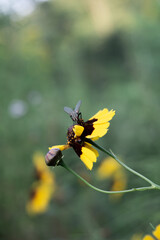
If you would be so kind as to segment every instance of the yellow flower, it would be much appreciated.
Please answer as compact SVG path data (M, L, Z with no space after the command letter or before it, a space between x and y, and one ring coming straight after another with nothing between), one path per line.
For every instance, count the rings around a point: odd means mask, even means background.
M48 204L51 198L53 191L52 186L44 183L40 183L40 184L34 187L33 187L30 198L29 202L27 204L27 212L30 214L36 214L45 212L48 206Z
M127 181L125 173L122 168L120 164L116 162L113 158L109 157L105 159L104 159L102 163L100 165L97 171L97 177L102 180L107 179L105 178L109 178L111 179L111 183L110 190L113 191L121 191L126 189ZM116 194L109 196L113 199L118 198L122 196L122 193L118 193L120 194Z
M105 179L113 176L117 170L121 169L121 167L119 163L112 158L111 157L107 157L107 158L103 160L99 167L97 171L98 178L103 179Z
M134 234L131 239L132 240L142 240L142 234Z
M99 157L98 151L91 146L91 145L85 140L90 139L94 141L105 135L107 133L109 125L110 125L109 121L112 119L116 112L112 110L110 111L106 108L100 111L88 120L89 121L84 122L79 112L80 104L80 100L73 111L71 108L65 107L65 111L70 115L74 123L73 125L68 128L67 136L67 140L68 140L66 145L62 145L52 146L49 150L57 148L61 150L62 151L71 147L72 147L77 154L86 166L87 168L91 170L93 166L93 163L96 162L98 155Z
M44 155L40 152L36 152L33 156L33 161L35 168L35 173L37 180L40 180L47 184L52 184L53 182L53 175L50 170L46 165L44 159Z
M46 211L50 200L55 190L55 181L53 173L50 170L46 165L45 163L43 154L39 152L38 152L33 155L33 160L35 171L35 180L33 184L32 185L30 197L28 203L27 201L26 209L29 214L35 214L42 213Z
M145 240L155 240L155 238L151 237L153 236L147 235L142 239Z
M156 240L160 240L160 223L152 233L154 237L152 237L151 235L147 235L142 239L145 240L155 240L156 237Z

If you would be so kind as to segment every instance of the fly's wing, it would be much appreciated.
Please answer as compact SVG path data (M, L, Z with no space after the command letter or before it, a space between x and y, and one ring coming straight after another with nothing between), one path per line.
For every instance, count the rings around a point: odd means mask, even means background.
M76 106L74 110L76 113L79 113L81 102L81 101L80 99L76 105Z
M67 113L71 116L72 116L74 112L71 108L67 107L64 107L64 111Z
M79 111L81 103L81 99L80 102L79 100L74 110L72 110L72 109L68 107L64 107L64 111L69 114L71 118L73 121L77 121L79 116Z

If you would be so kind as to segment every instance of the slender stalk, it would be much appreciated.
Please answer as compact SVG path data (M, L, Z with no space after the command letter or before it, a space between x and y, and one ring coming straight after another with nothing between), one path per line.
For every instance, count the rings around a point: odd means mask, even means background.
M149 223L149 224L154 231L155 229L155 228L152 223Z
M117 157L111 150L109 151L108 151L94 142L90 139L87 139L86 137L85 141L91 144L100 150L107 154L113 158L121 165L129 171L143 179L147 182L151 184L151 186L154 186L155 188L160 190L160 186L149 179L136 171L129 167L124 163L120 161Z
M86 185L95 190L102 193L110 194L125 193L139 191L143 191L147 190L156 189L156 187L154 185L146 187L134 188L129 189L120 191L108 191L100 189L94 186L88 182L83 178L79 175L73 170L66 165L63 161L62 159L60 163L59 165L60 165L66 169L68 171L78 178L86 184Z

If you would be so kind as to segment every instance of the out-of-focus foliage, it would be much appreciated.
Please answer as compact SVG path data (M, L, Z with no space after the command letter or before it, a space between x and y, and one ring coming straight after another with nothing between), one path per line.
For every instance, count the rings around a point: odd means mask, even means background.
M24 18L18 18L12 12L8 15L0 14L0 98L1 102L0 115L0 146L1 156L0 167L1 171L0 178L1 183L0 206L1 217L0 226L0 238L12 240L70 239L79 240L83 239L102 240L106 239L113 240L131 239L136 234L145 234L150 231L150 221L155 227L159 222L160 215L159 211L160 193L155 191L125 194L117 202L112 202L108 196L90 190L58 166L53 170L59 187L49 209L45 214L35 217L28 216L25 209L33 174L32 155L36 150L41 150L45 154L50 146L63 143L66 138L66 129L73 123L62 109L65 105L74 107L78 100L82 100L81 110L84 120L88 119L101 109L105 107L116 109L116 115L112 121L108 134L98 142L106 148L110 148L117 154L130 166L159 183L160 155L159 139L160 133L160 113L159 109L160 75L160 37L159 33L160 13L160 5L158 0L129 1L113 0L88 0L78 1L72 0L66 1L62 0L38 3L34 12ZM96 165L91 173L88 172L73 151L67 150L63 159L78 172L95 184L106 189L109 185L107 180L102 184L96 181L95 173L99 164L105 156L101 153ZM128 173L128 187L143 186L147 183Z

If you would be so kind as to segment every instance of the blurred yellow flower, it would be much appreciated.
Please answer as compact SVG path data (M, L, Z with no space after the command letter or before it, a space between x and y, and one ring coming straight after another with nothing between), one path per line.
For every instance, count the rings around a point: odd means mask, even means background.
M47 207L51 197L52 193L53 193L52 188L52 187L47 184L43 183L41 183L35 187L32 191L30 199L27 205L27 210L29 214L33 214L42 213L46 211Z
M145 240L156 240L154 239L159 240L160 240L160 223L153 232L152 231L153 237L151 235L147 235L142 239Z
M110 190L113 191L118 191L125 190L127 185L127 180L125 172L124 173L123 169L120 164L116 162L113 158L109 157L105 159L104 159L102 163L100 165L97 171L97 177L101 180L103 180L107 178L111 179L111 183ZM122 196L122 193L118 193L120 194L116 194L109 196L113 199L118 198Z
M103 160L99 167L97 171L97 175L99 179L105 179L111 177L115 174L115 172L121 168L120 164L112 158L111 157L107 157L107 158Z
M45 163L45 159L42 153L38 152L33 155L33 162L35 169L35 180L33 184L32 185L30 197L29 201L27 202L26 209L29 214L35 214L42 213L46 211L50 200L55 190L55 181L53 173L50 170L46 165Z
M36 176L37 180L40 180L46 183L51 184L53 183L53 173L51 173L50 169L46 166L45 161L44 155L40 152L36 152L33 156L33 163L35 167Z
M142 234L138 233L136 234L134 234L131 239L132 240L142 240Z

